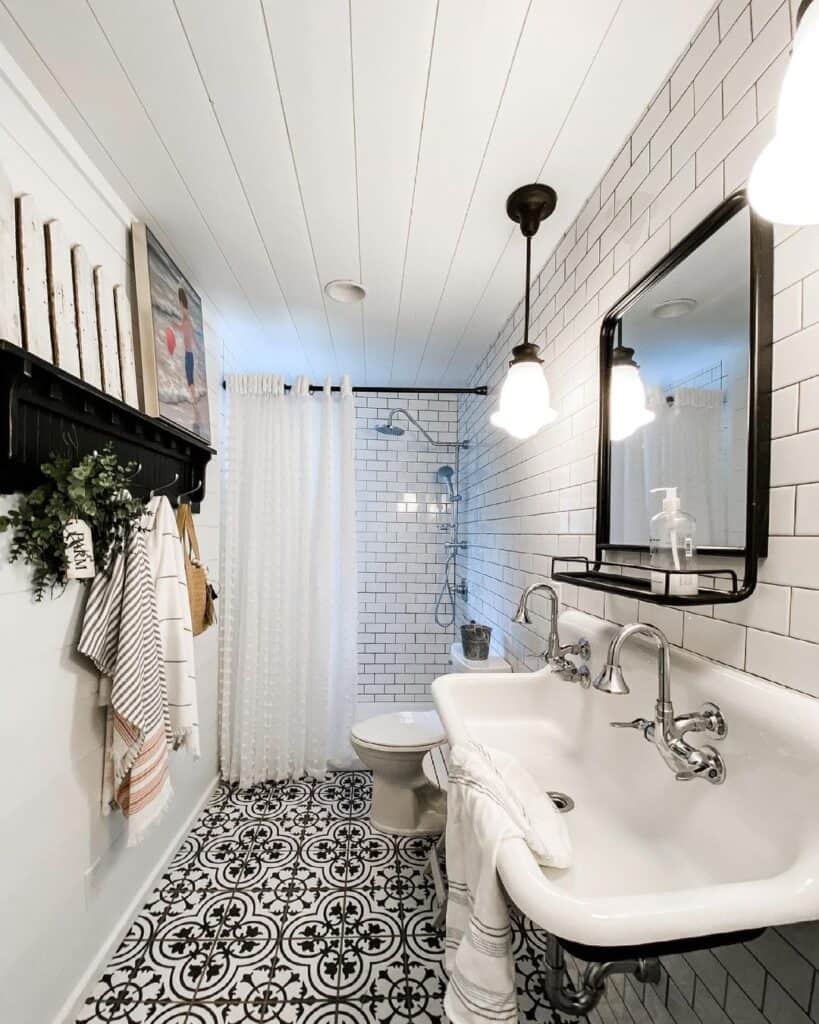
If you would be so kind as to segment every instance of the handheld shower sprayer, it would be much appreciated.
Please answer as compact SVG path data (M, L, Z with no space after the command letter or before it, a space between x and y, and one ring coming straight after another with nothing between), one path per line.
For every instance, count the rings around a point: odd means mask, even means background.
M454 502L460 500L460 496L456 494L453 481L454 475L454 471L452 467L448 465L442 465L437 472L437 479L439 483L445 483L448 488L450 500Z

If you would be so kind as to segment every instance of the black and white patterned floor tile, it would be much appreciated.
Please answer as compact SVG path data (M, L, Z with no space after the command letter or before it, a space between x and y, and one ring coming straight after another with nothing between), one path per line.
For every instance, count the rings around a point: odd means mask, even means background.
M77 1024L433 1024L444 1021L443 935L433 927L433 885L423 870L432 839L390 837L371 829L368 817L372 789L368 772L336 772L326 780L265 784L242 790L220 785L134 922L85 1005ZM547 1007L541 973L544 936L516 914L512 925L517 968L520 1020L540 1024L572 1024ZM609 1002L588 1019L595 1024L629 1019L619 1013L620 996L612 989Z

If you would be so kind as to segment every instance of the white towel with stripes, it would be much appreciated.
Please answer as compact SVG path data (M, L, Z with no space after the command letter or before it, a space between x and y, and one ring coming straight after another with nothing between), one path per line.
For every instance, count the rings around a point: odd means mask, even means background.
M78 649L93 661L101 673L101 697L108 700L103 798L104 809L112 798L127 818L127 840L129 847L140 842L151 825L161 817L172 796L168 767L170 728L156 601L150 573L144 531L132 528L123 550L115 559L109 575L99 572L90 587Z
M513 755L475 745L453 747L449 763L446 853L448 884L445 960L449 980L444 1005L451 1024L484 1024L488 1021L516 1024L518 1017L508 906L496 868L501 845L509 838L524 838L539 864L563 869L571 863L571 845L566 824L547 797Z
M154 585L162 645L165 678L174 748L185 747L195 758L200 755L197 696L193 636L182 545L179 535L173 510L166 496L153 496L148 505L141 525L146 531L146 543L151 575Z

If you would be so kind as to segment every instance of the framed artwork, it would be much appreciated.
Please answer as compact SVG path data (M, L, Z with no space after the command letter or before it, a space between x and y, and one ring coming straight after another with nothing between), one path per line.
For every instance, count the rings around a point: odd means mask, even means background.
M132 245L134 259L140 360L144 410L147 414L164 418L209 442L210 430L202 307L200 296L145 224L135 223L132 227Z

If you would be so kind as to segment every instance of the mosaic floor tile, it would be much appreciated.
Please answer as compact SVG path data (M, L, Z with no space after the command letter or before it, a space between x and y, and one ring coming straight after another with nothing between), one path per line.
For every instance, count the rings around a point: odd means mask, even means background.
M374 830L368 820L372 784L367 772L341 772L322 780L261 784L246 790L220 784L128 931L76 1020L83 1024L442 1024L446 979L443 966L443 932L434 928L434 887L425 867L434 837L393 837ZM541 967L545 935L515 914L513 932L521 1020L545 1024L568 1024L550 1009L545 1000ZM605 1024L610 1015L589 1018L590 1024Z

